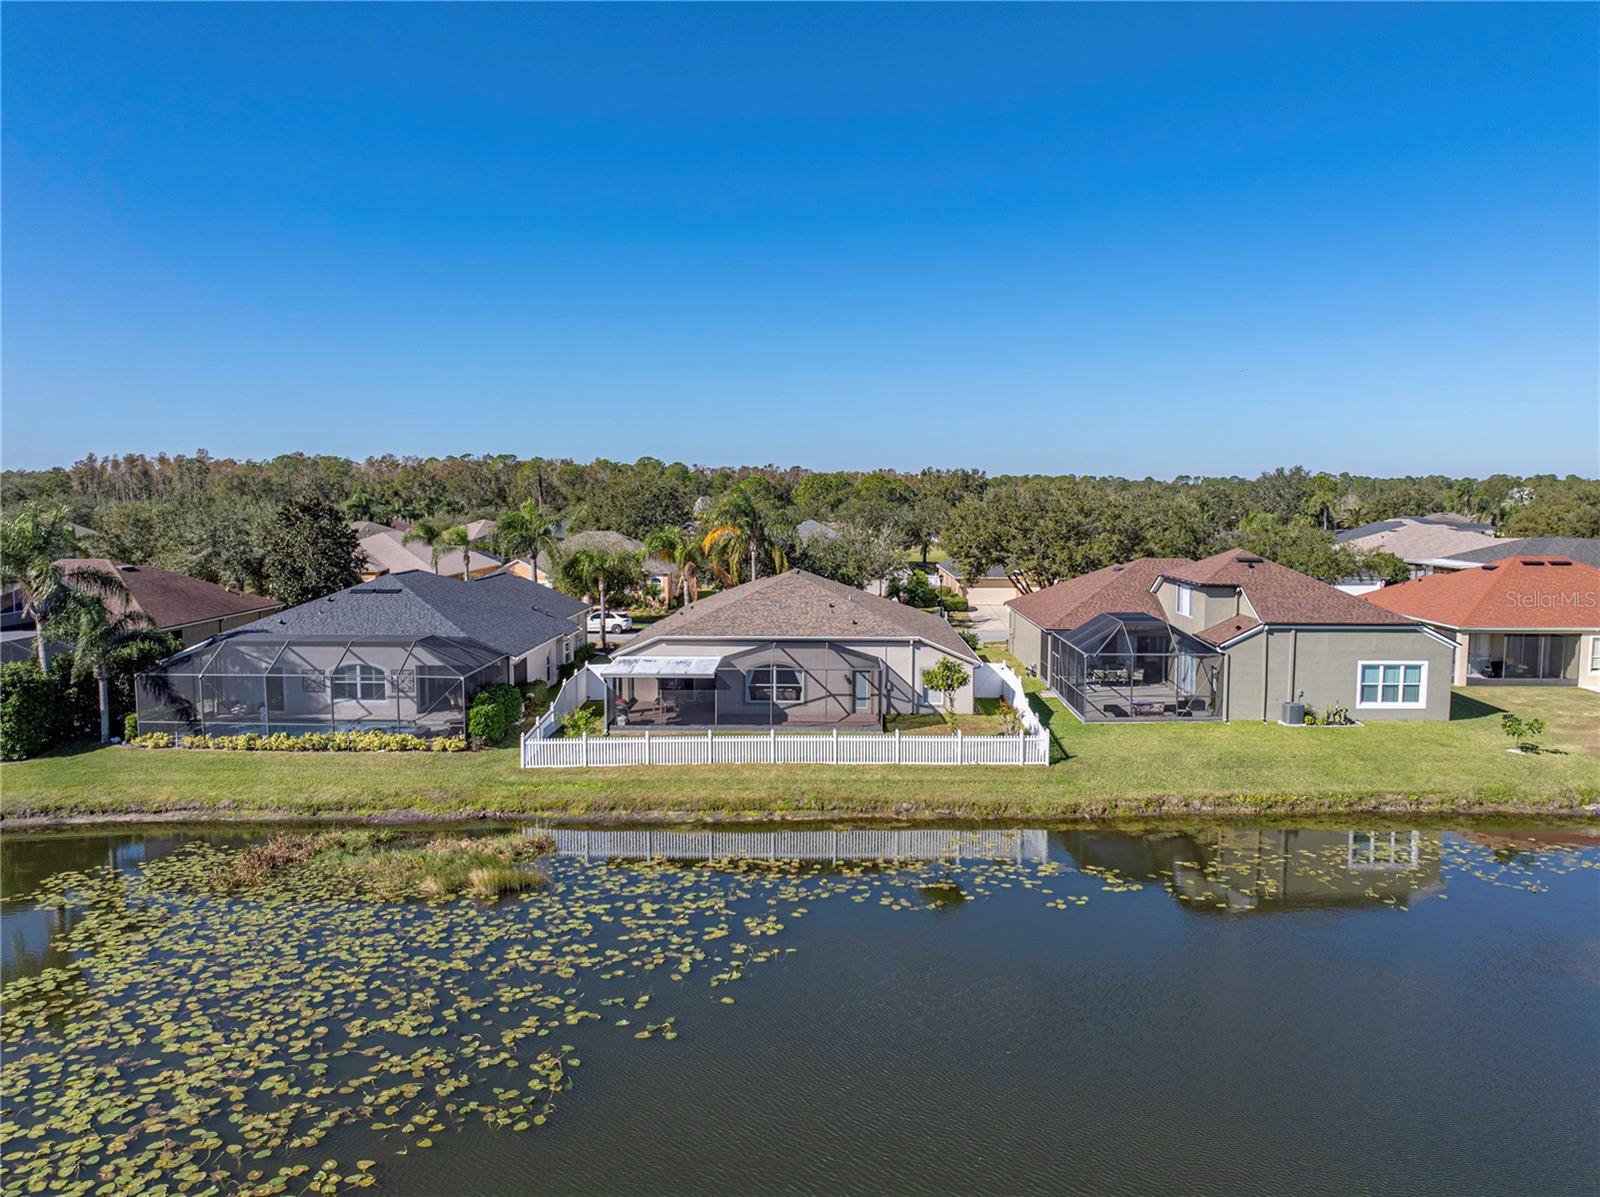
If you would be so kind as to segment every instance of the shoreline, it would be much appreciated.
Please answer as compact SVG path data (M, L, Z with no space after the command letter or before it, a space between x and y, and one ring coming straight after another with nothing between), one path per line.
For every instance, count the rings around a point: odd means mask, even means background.
M981 816L932 808L893 811L809 810L732 811L700 810L614 811L544 811L473 809L450 812L419 809L311 811L196 808L149 811L127 810L77 814L0 816L0 833L148 826L406 826L461 827L488 823L570 828L683 827L824 827L839 826L1010 828L1021 822L1057 827L1130 823L1174 827L1195 821L1316 824L1342 822L1352 816L1368 816L1384 822L1494 822L1587 828L1600 837L1600 802L1578 806L1550 803L1431 804L1390 795L1363 802L1342 803L1319 799L1244 800L1230 803L1187 800L1116 801L1047 812L1022 809L994 811Z

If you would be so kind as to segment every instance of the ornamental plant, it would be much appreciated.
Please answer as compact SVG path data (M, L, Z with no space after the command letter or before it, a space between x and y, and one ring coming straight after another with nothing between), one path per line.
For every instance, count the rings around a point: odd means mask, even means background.
M1536 753L1540 750L1538 740L1546 729L1546 721L1538 718L1524 720L1509 711L1502 715L1502 731L1512 739L1516 750L1520 752Z

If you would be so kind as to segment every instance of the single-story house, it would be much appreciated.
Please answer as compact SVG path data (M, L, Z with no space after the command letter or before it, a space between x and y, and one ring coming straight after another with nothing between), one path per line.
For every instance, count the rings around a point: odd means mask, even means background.
M385 729L428 735L461 734L467 706L477 691L492 683L553 682L585 641L585 604L508 573L466 582L415 570L366 582L226 632L180 653L138 677L137 695L140 729L178 734Z
M938 563L933 581L935 585L946 588L965 598L973 605L1002 606L1012 599L1020 596L1022 592L1012 580L1004 566L992 565L981 577L968 579L952 561L945 560Z
M655 583L664 599L671 595L676 581L676 571L672 564L657 557L645 555L643 542L618 532L603 530L590 530L570 534L561 542L559 556L563 558L580 551L587 550L616 554L621 553L640 554L643 560L643 576L646 584ZM535 563L534 580L544 585L552 585L557 566L551 562L548 552L540 551Z
M934 712L945 697L924 687L922 673L947 657L961 663L970 680L953 695L955 712L970 713L974 708L972 677L983 663L942 617L802 571L791 570L736 586L690 603L644 630L603 664L589 666L607 682L607 726L625 728L667 725L705 727L831 726L880 728L887 714Z
M1422 517L1399 517L1374 522L1335 533L1335 544L1364 552L1385 551L1407 562L1412 578L1433 572L1435 561L1490 546L1495 539L1494 526L1451 513L1433 513ZM1371 579L1347 579L1339 584L1352 593L1364 593L1382 584Z
M1183 558L1145 558L1104 568L1008 602L1010 649L1029 672L1041 677L1078 717L1087 721L1194 719L1278 720L1284 702L1303 701L1319 711L1332 704L1344 705L1355 719L1448 719L1454 646L1448 638L1407 617L1383 609L1257 555L1234 548L1197 562Z
M1573 537L1524 537L1499 539L1487 546L1455 554L1451 557L1438 559L1429 563L1434 573L1473 568L1479 565L1520 557L1559 557L1594 568L1600 568L1600 539Z
M131 610L143 616L149 629L174 634L186 645L195 644L221 632L249 622L279 608L281 604L267 596L247 593L151 565L136 565L103 558L66 558L55 562L69 585L74 572L91 571L114 576L122 583L122 591L104 598L109 612L115 617ZM7 641L32 643L31 623L20 618L15 621L18 630Z
M454 548L441 551L436 572L430 547L421 541L405 542L405 532L391 528L381 528L359 539L360 549L366 560L360 576L365 580L417 571L435 572L440 576L459 579L464 578L469 554L471 573L474 578L486 575L500 569L500 559L475 548L470 553Z
M1364 602L1422 621L1456 641L1455 684L1518 684L1573 685L1600 691L1600 570L1561 556L1517 557L1417 579L1364 596Z

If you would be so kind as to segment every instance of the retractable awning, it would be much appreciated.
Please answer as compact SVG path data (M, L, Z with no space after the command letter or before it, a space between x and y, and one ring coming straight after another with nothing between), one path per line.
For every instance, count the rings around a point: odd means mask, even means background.
M710 678L715 676L723 658L719 656L636 656L620 658L607 663L590 666L594 671L607 678L651 677L674 678Z

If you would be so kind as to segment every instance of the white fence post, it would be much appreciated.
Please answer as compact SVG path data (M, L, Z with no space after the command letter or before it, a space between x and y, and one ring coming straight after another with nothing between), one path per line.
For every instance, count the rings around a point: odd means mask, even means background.
M1026 764L1026 732L1020 729L1018 733L1019 764Z
M581 737L582 743L582 765L587 768L589 764L589 736L587 732L583 732Z
M964 744L963 735L961 729L957 728L955 733L957 754L957 764L964 764Z
M832 728L832 763L836 765L839 763L839 748L838 727Z
M896 727L894 733L894 763L898 765L902 763L901 732L899 727Z
M644 746L645 764L649 766L652 762L651 737L651 731L647 728L644 734Z
M713 730L708 728L706 733L707 751L707 764L714 764L715 760Z
M769 763L777 763L776 736L776 731L775 727L769 727Z

